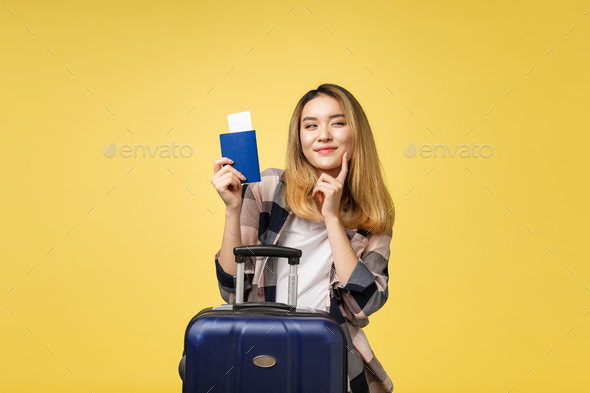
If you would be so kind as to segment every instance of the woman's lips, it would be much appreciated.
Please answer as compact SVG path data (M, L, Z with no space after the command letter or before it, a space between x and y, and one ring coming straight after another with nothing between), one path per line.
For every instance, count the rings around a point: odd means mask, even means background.
M324 149L322 150L321 150L316 151L320 154L328 154L336 150L337 149Z

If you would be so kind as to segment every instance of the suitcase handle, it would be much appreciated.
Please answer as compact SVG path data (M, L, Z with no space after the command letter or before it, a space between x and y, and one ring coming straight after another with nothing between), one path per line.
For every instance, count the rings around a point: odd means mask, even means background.
M245 303L236 304L233 306L233 310L237 310L251 308L249 309L256 308L268 308L277 309L277 308L289 311L294 307L281 303L265 302L247 302Z
M289 259L289 264L299 264L299 260L302 254L302 250L281 246L264 244L264 245L243 246L234 248L234 254L236 257L236 263L240 263L245 262L245 257L250 256L261 256L284 257Z
M236 291L235 304L243 303L244 287L244 266L247 256L267 256L288 258L288 262L290 266L288 281L288 304L295 307L297 303L297 291L298 285L297 268L299 264L302 251L298 249L274 245L265 244L261 245L243 246L234 248L234 254L236 257L237 268L236 281Z

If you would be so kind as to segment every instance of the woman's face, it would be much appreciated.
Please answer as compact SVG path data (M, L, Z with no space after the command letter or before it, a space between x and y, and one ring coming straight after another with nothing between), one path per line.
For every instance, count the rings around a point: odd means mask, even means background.
M325 172L336 179L342 166L342 157L347 151L349 162L353 153L353 140L352 131L345 117L343 108L337 100L329 96L321 95L307 102L302 111L300 126L300 139L304 155L319 175ZM332 149L321 151L319 150L328 146Z

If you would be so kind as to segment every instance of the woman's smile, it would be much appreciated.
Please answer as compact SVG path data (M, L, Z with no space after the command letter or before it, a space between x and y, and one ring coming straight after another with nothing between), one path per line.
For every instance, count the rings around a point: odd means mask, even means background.
M335 151L338 148L329 148L331 149L318 150L317 152L320 154L329 154Z

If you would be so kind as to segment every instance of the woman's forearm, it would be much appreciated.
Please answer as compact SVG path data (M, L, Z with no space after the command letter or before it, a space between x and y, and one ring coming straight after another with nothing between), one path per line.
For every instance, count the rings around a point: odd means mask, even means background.
M236 276L237 270L237 265L235 261L235 256L233 253L234 248L242 246L240 222L240 209L235 210L233 209L226 209L225 216L225 224L220 254L218 259L219 263L225 272L234 276Z
M351 244L347 236L344 228L338 218L327 218L325 222L336 271L343 285L346 285L352 273L355 269L358 262L358 258L355 252L352 248Z

